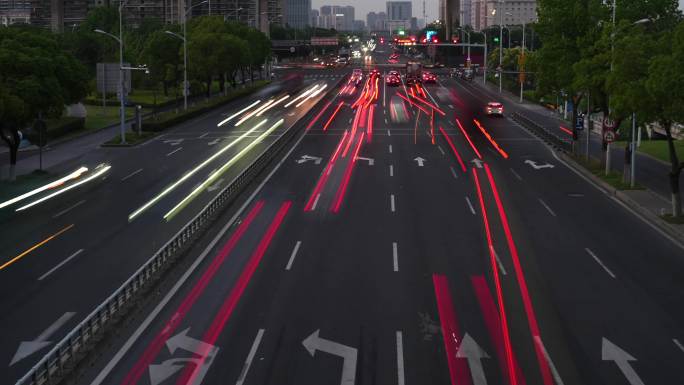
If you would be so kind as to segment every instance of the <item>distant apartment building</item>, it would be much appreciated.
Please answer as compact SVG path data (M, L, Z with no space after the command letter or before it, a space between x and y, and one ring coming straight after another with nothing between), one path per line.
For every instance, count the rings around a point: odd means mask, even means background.
M447 35L450 35L452 31L456 24L460 25L460 15L461 0L439 0L439 20L443 22L446 28Z
M365 30L365 21L363 20L354 20L353 25L353 31L361 31Z
M391 21L410 21L412 14L412 1L386 1L386 7L387 19Z
M354 31L355 10L353 6L323 5L320 9L320 13L318 19L318 26L321 28L332 28L341 31Z
M459 17L460 22L459 25L464 26L466 25L470 25L471 21L471 12L472 2L477 0L460 0L460 19Z
M284 21L288 26L293 28L302 29L310 25L311 25L310 15L311 7L311 0L285 0L284 5Z
M387 29L385 23L387 19L387 16L385 12L368 12L366 19L366 24L367 28L371 31L383 31Z
M310 16L310 25L313 27L318 27L318 20L320 15L319 11L315 9L311 9L309 14Z
M503 25L520 25L523 23L530 23L537 19L536 7L537 9L536 0L509 0L502 2L495 0L471 0L470 15L471 15L470 24L475 30L480 30L494 25L498 25L503 21ZM492 16L493 11L496 13Z
M16 24L29 24L31 17L31 2L28 0L0 0L0 25L6 26Z

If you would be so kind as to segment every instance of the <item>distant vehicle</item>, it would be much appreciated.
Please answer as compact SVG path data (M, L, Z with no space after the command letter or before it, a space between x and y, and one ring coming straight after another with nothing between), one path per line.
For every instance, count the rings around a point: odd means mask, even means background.
M428 83L435 83L436 81L436 76L434 73L430 72L423 72L422 77L423 82Z
M380 73L378 69L374 69L370 71L369 75L371 78L372 79L378 77L380 77Z
M422 67L421 63L413 61L409 61L406 65L406 83L410 85L417 83L422 83Z
M503 116L503 106L501 103L497 102L489 102L486 107L486 111L485 111L488 116Z
M363 73L361 69L355 68L357 69L354 69L350 78L350 83L354 84L356 86L360 85L363 79Z
M424 54L420 52L415 55L414 56L415 59L420 59L424 58Z
M472 69L468 68L463 71L463 73L462 78L466 80L473 80L474 76L474 72Z
M451 68L450 71L450 76L453 77L459 78L461 77L463 73L463 69L461 68Z
M396 76L397 78L401 78L401 76L399 72L400 71L392 70L388 72L388 76Z
M398 72L394 71L389 72L385 77L386 85L391 86L397 86L401 83L400 78Z

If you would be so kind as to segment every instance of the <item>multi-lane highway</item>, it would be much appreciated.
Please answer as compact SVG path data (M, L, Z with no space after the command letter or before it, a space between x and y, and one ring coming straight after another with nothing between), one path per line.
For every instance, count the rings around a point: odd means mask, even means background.
M570 168L551 149L506 117L519 107L505 102L503 119L484 116L484 105L497 96L470 82L439 76L435 84L386 86L382 77L371 77L367 70L377 68L381 75L391 68L378 65L368 66L359 87L347 85L348 70L306 73L304 88L290 97L297 97L315 84L329 85L299 109L284 104L267 112L269 120L195 176L129 221L129 216L168 186L262 120L250 115L239 127L217 124L260 98L244 100L174 130L139 149L95 150L88 160L94 164L106 161L113 166L105 179L63 200L48 202L29 215L13 215L12 240L3 242L3 251L15 256L53 234L63 232L3 269L2 359L10 365L23 340L25 352L37 351L11 365L2 380L14 380L37 359L45 342L56 340L117 286L212 197L207 190L168 223L163 216L216 169L218 169L282 118L286 121L256 146L263 146L291 125L302 132L279 162L276 162L187 254L182 263L148 303L132 312L131 320L94 354L97 357L72 380L80 384L675 384L684 382L684 249ZM386 54L374 54L375 63L386 63ZM225 184L246 158L222 178Z

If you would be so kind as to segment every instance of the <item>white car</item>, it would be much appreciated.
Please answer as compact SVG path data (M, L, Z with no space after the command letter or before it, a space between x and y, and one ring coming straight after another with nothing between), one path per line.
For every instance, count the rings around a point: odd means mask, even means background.
M486 107L486 114L489 116L495 115L496 116L503 116L503 106L501 103L497 102L489 102Z

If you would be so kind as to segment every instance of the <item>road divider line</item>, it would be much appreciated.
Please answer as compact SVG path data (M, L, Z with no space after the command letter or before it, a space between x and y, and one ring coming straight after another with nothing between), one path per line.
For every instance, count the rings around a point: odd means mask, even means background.
M38 278L39 281L41 281L54 272L74 258L80 254L84 251L84 249L80 249L67 258L54 267Z
M387 130L387 134L389 138L391 136L391 132L388 128ZM385 118L385 123L387 123L387 121Z
M183 148L184 147L180 147L171 152L166 154L167 158L168 157L182 150Z
M503 275L507 275L507 272L501 260L496 252L495 247L494 249L493 245L490 245L490 249L494 256L496 260L500 270Z
M198 139L202 139L208 135L209 133L210 132L205 132L207 133L204 133L198 137Z
M6 268L24 257L36 249L42 246L53 239L54 239L75 226L75 224L70 224L52 235L32 246L23 252L13 258L12 258L0 266L0 271Z
M77 207L86 202L86 200L81 200L75 204L57 213L53 216L53 219L55 219L63 215Z
M391 194L390 197L390 201L391 211L394 212L395 212L395 198L394 194Z
M465 199L470 210L473 215L477 215L476 214L474 207L471 202L469 198L469 197L466 196Z
M538 199L541 204L551 215L555 217L557 216L553 210L547 205L545 201L540 198Z
M242 385L244 382L248 372L250 368L259 346L264 333L266 329L259 329L254 341L251 347L247 357L240 374L236 383L236 385Z
M458 179L458 177L457 173L453 167L454 166L451 166L449 167L452 174L455 179Z
M389 153L392 153L393 151L392 145L390 144L388 148L389 149Z
M616 275L603 263L601 259L599 259L593 251L588 248L585 248L585 250L610 276L614 279L616 278Z
M399 271L398 254L398 246L397 242L393 242L392 246L393 254L393 269L396 273L397 272Z
M121 179L121 182L125 181L130 178L134 176L143 171L143 169L141 168L129 174Z
M297 241L292 252L285 269L288 270L290 270L293 263L300 247L302 242L301 241Z
M673 338L673 342L683 353L684 351L684 346L677 338Z
M536 343L542 351L550 368L555 381L555 385L565 385L560 375L545 346L540 336L535 336L534 338Z
M524 180L523 179L513 168L510 168L511 173L520 181Z
M405 385L404 363L403 342L403 336L401 331L396 331L396 336L397 358L397 377L398 385Z
M394 170L393 165L389 165L389 173L390 177L393 177L394 175Z
M442 147L438 145L437 147L439 151L440 151L443 156L447 155L445 153L445 151L441 148Z

